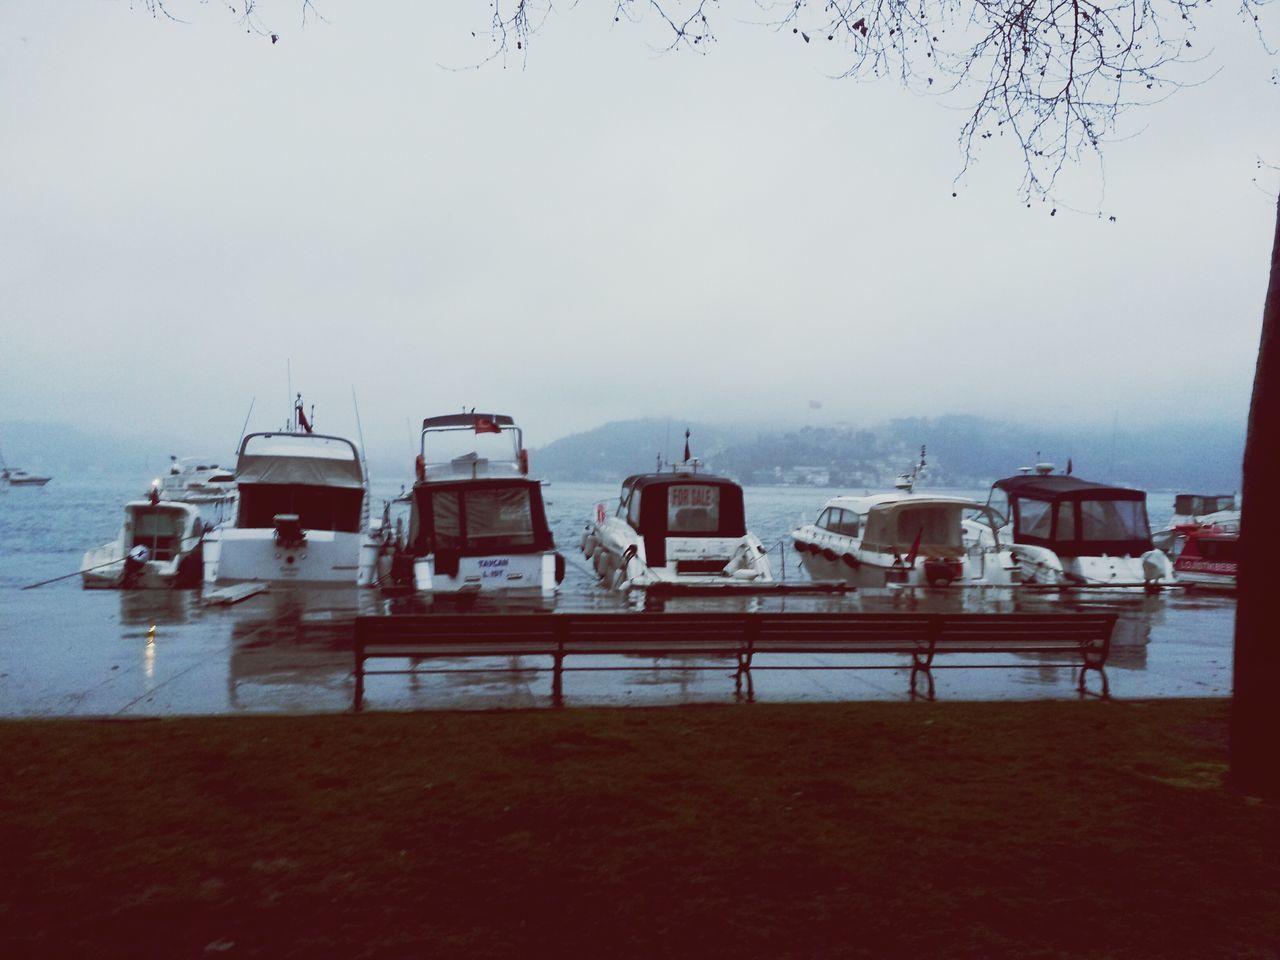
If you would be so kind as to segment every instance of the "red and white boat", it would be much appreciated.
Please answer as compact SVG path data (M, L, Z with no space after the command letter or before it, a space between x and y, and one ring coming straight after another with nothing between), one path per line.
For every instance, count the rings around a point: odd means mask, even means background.
M1239 552L1239 532L1214 525L1185 525L1178 527L1180 548L1174 561L1174 571L1178 582L1188 587L1232 591L1236 590Z

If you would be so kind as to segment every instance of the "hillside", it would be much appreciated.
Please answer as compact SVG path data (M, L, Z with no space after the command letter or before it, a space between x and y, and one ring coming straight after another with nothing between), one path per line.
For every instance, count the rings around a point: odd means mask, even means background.
M979 487L1042 459L1064 469L1069 460L1077 476L1142 488L1232 492L1239 489L1244 435L1243 423L1172 423L1139 431L1084 427L1047 427L954 415L935 418L907 418L867 427L837 426L764 431L742 426L692 425L692 450L708 468L747 483L785 483L840 487L885 488L917 461L921 444L927 446L927 481L930 486ZM668 420L650 419L612 423L558 440L534 453L535 473L551 479L618 480L627 474L653 469L658 451L668 450L672 459L680 459L684 426Z

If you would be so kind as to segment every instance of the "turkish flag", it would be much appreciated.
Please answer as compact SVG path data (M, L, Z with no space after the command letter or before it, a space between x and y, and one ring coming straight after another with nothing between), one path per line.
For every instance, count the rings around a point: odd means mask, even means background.
M922 538L923 528L920 528L917 533L912 544L910 551L906 560L906 566L912 567L918 554Z
M474 429L476 434L487 433L501 433L501 429L494 421L487 417L483 416L477 416L475 420Z

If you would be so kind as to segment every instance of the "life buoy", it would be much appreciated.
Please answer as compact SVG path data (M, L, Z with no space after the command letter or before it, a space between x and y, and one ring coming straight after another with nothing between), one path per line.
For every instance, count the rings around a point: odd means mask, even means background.
M851 569L859 569L860 563L854 555L846 553L841 556L842 562Z
M425 460L424 455L420 454L415 457L415 474L418 480L421 481L425 480Z
M826 548L821 551L823 558L830 562L835 562L837 555L831 548Z

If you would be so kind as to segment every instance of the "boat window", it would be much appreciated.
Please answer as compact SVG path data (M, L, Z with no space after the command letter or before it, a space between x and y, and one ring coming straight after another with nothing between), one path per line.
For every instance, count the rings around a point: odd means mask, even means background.
M820 514L815 524L818 527L822 529L831 529L833 508L825 508Z
M1018 515L1018 527L1020 535L1045 539L1049 539L1051 534L1052 506L1049 502L1021 497L1016 500Z
M1238 542L1237 538L1207 538L1198 540L1197 545L1201 557L1209 561L1233 563L1238 563L1239 559Z
M466 528L468 541L473 545L479 540L500 539L505 543L513 545L533 544L534 528L528 490L522 487L475 490L465 491Z
M1134 500L1085 500L1080 502L1081 523L1080 538L1086 541L1114 541L1141 540L1149 538L1149 534L1144 503Z
M640 512L642 497L638 495L634 495L629 499L627 514L627 521L635 530L640 530Z
M1068 501L1058 503L1057 510L1057 522L1055 534L1055 538L1059 540L1075 540L1075 511L1074 504Z
M434 532L439 549L459 549L462 543L462 525L458 493L454 491L440 491L435 493L431 500Z
M897 512L896 543L901 544L914 544L918 536L920 548L937 547L958 548L961 543L961 530L958 511L948 506L920 506L903 508Z
M995 526L1004 526L1008 521L1010 514L1008 494L1004 489L993 487L989 494L988 506L996 513Z
M281 514L298 514L303 529L343 532L356 532L360 531L364 494L363 489L299 484L241 483L239 487L240 500L237 526L244 528L270 528L274 526L274 516Z
M675 484L667 487L667 531L672 534L717 531L720 525L720 488L714 485L692 484Z

